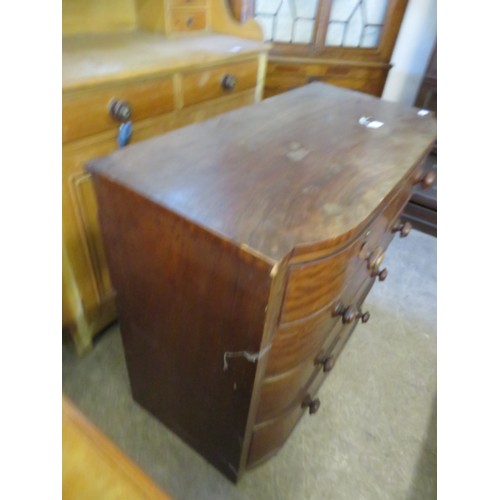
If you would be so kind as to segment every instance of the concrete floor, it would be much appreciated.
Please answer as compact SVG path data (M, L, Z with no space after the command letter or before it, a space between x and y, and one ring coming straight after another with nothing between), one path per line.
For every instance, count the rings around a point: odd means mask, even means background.
M247 473L236 487L131 399L118 325L113 326L96 340L94 350L82 359L77 358L71 345L63 344L63 390L84 413L175 499L184 500L239 499L272 500L379 500L424 500L436 498L436 239L432 237L414 230L407 239L394 238L383 265L390 270L386 282L375 284L364 305L371 314L370 322L358 326L330 375L320 390L321 408L315 416L305 415L279 453L263 465Z

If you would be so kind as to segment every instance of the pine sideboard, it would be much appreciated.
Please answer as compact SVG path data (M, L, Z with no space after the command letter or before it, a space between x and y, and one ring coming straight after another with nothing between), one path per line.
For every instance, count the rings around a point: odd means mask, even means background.
M395 234L407 237L410 227L398 218L416 184L429 185L432 180L423 172L422 163L437 136L434 117L361 93L317 82L119 151L88 164L96 190L104 244L117 297L120 325L133 397L233 481L280 449L304 412L315 413L321 405L317 393L357 323L370 320L362 305L375 281L385 281L389 271L382 267L385 251Z
M91 348L93 337L116 319L115 301L97 219L97 207L91 182L83 167L87 160L110 153L118 148L117 137L121 123L132 125L131 144L239 107L252 104L261 99L269 46L263 43L261 30L253 20L241 25L231 18L223 0L63 0L62 79L62 207L63 239L62 260L63 274L63 330L71 334L78 352L82 353Z

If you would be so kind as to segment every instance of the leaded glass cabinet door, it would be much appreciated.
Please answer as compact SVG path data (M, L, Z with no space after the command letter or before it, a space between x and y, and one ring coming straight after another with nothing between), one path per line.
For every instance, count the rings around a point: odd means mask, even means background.
M389 0L333 0L331 5L326 34L325 46L341 47L376 48L379 43L386 18L388 3Z
M255 0L253 14L255 18L261 25L266 40L273 42L280 46L289 45L289 50L293 50L293 46L307 46L315 52L333 52L340 49L372 49L377 50L384 41L384 31L388 24L394 22L394 16L397 11L405 8L407 0ZM401 19L397 19L398 27Z

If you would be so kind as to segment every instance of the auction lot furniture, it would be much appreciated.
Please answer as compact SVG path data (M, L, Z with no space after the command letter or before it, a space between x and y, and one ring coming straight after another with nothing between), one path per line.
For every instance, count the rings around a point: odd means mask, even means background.
M370 314L361 306L375 281L384 281L389 271L382 267L384 253L395 234L406 236L411 228L398 218L416 184L429 185L432 180L422 171L422 163L436 138L435 120L429 115L421 116L416 108L406 108L368 95L316 82L301 88L164 135L88 163L96 190L102 231L116 299L133 397L232 480L279 450L304 412L315 413L320 405L317 393L358 321L367 322Z

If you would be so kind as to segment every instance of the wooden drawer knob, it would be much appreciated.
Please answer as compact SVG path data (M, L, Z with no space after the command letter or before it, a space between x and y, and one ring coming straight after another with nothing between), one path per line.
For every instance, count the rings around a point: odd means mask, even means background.
M399 232L400 233L400 237L407 237L412 229L412 224L408 221L404 222L400 221L391 229L393 233Z
M307 396L303 402L301 406L303 408L309 408L309 414L314 414L319 410L320 406L320 400L317 398L313 399L309 396Z
M332 316L342 316L342 322L345 324L353 323L352 322L357 319L361 319L362 323L367 323L370 317L370 312L364 312L358 311L356 307L352 305L346 307L342 303L338 303L334 308L332 312Z
M221 81L221 86L224 90L228 90L229 91L234 90L235 87L237 82L236 76L228 74L224 75Z
M322 365L323 367L323 372L328 372L332 370L334 366L335 362L335 357L332 355L328 356L328 357L320 359L316 364Z
M377 272L379 267L382 263L384 259L385 255L385 251L381 246L377 247L372 251L369 250L367 243L364 243L361 248L359 253L359 257L364 260L366 260L368 269L373 272Z
M381 247L377 247L369 256L367 260L368 264L368 269L375 271L377 271L384 259L385 255L384 249Z
M387 268L385 268L371 275L373 276L377 276L379 281L383 281L387 278L388 274L388 272Z
M186 20L186 26L189 27L193 26L194 22L194 18L192 17L188 17Z
M415 183L416 184L420 184L422 188L427 189L431 187L434 183L436 179L436 176L434 172L431 171L426 173L422 176L418 177Z

